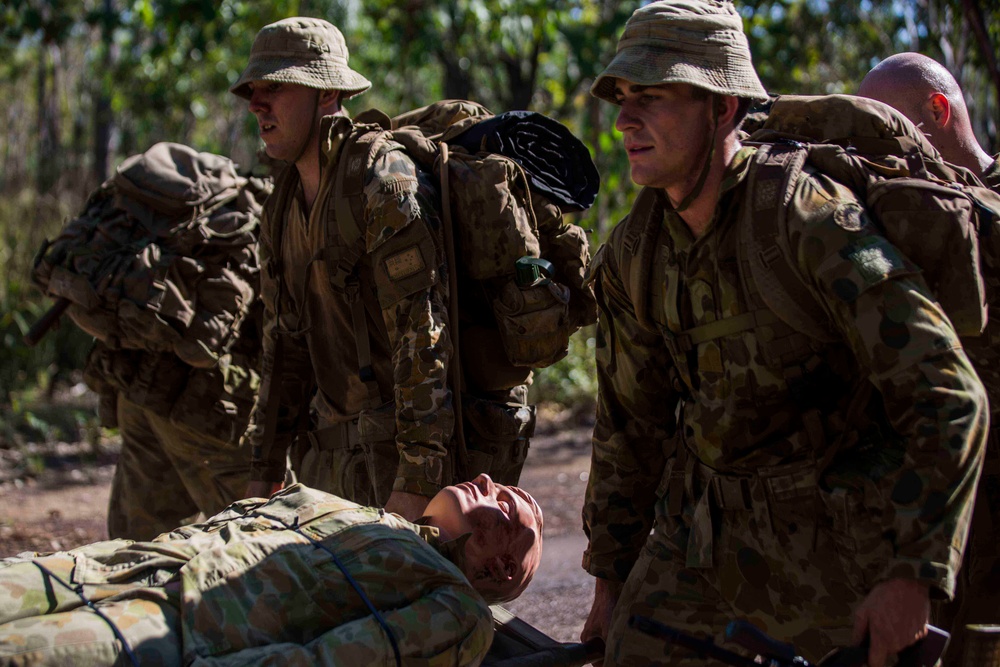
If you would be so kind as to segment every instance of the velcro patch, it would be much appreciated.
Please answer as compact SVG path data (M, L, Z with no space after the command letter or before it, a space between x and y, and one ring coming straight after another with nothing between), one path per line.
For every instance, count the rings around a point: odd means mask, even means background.
M391 280L397 281L422 271L426 268L426 264L418 246L413 245L386 258L385 263L386 271Z
M883 238L878 236L870 236L852 245L846 256L848 260L852 262L866 287L878 284L894 273L905 268L905 263L895 248Z

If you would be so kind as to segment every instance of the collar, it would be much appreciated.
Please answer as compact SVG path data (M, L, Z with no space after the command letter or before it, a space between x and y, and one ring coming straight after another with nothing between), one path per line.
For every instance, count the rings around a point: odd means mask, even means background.
M442 540L439 529L426 523L423 517L413 524L418 535L437 551L457 566L464 572L465 546L472 533L466 533L452 540Z
M703 238L707 238L711 230L718 224L720 212L723 208L726 195L740 184L748 177L753 155L757 152L757 148L753 146L742 146L733 157L723 173L719 196L719 203L716 207L715 218L709 226ZM692 246L696 241L690 230L677 213L669 205L669 200L664 192L660 190L660 196L664 198L667 202L664 215L664 223L674 242L674 247L678 250L683 250Z
M342 113L326 116L321 119L320 128L320 147L322 155L326 158L326 166L336 159L345 140L355 125L346 112Z

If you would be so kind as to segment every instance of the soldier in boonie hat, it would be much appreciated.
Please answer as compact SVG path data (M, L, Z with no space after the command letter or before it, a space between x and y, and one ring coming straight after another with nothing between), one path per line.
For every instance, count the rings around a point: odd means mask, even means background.
M250 83L254 81L270 81L297 84L316 89L341 91L342 100L367 91L371 86L371 82L348 66L349 53L342 33L333 25L322 19L293 17L270 24L260 30L253 44L248 65L229 91L248 100L251 96Z
M662 0L637 9L625 26L614 58L592 87L593 95L617 105L616 123L634 184L644 186L588 267L599 305L596 365L599 393L582 523L589 540L582 563L595 580L594 599L580 639L606 638L605 667L657 664L700 667L704 659L644 632L629 620L639 615L695 635L711 635L734 616L747 616L812 663L835 648L869 639L868 664L880 666L926 631L932 598L951 597L975 494L957 491L978 473L988 417L987 395L960 346L940 353L940 340L958 340L954 330L890 240L880 234L863 200L834 173L813 162L813 149L788 145L743 145L739 124L752 100L765 99L735 7L719 0ZM786 313L808 304L778 303L773 287L787 280L801 283L803 296L832 327L822 343ZM884 511L857 511L846 521L860 534L875 536L867 548L829 559L841 538L835 527L845 506L885 498ZM859 242L877 251L886 268L864 287L841 289L860 271ZM883 369L886 311L898 312L901 335L891 374ZM902 453L890 475L880 462L857 454L870 445ZM917 480L918 493L897 499L901 479ZM935 404L936 410L912 411L921 399ZM852 481L832 471L842 464ZM938 403L944 395L955 404L945 409Z
M614 93L615 80L621 78L642 85L654 85L668 83L686 83L720 94L763 101L769 98L753 67L748 43L742 28L742 19L731 2L716 0L668 0L652 3L637 10L628 21L617 46L616 56L591 87L591 94L616 104Z

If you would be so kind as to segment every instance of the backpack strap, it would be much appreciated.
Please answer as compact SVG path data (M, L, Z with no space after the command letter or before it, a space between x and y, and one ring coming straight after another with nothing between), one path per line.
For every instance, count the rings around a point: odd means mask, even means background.
M625 228L619 265L626 288L632 302L637 320L642 327L654 329L658 328L651 315L649 282L655 254L658 244L659 231L663 223L664 204L661 190L644 186L637 197L629 214L629 221Z
M793 329L821 342L831 342L838 339L827 326L828 317L808 287L797 267L788 241L787 224L788 205L808 155L808 150L800 145L761 147L754 156L748 176L747 198L737 251L741 278L745 292L759 307L765 307Z
M377 328L380 337L387 341L388 335L377 298L370 284L360 281L357 272L357 264L367 250L363 193L367 171L387 146L390 135L382 127L360 126L348 137L339 157L332 200L327 202L325 247L319 251L327 264L330 282L333 289L345 295L351 307L360 378L367 388L370 408L376 408L384 403L375 377L366 311Z
M275 320L280 323L280 304L283 287L282 283L283 267L281 248L285 218L284 214L298 182L298 173L293 165L288 165L278 176L273 194L265 202L265 209L270 227L272 254L271 261L265 268L270 278L276 282L275 303ZM276 438L277 424L281 406L281 394L273 390L281 384L280 375L283 371L284 337L280 331L276 332L270 372L265 375L264 380L266 387L261 387L261 393L267 396L268 400L264 410L263 435L259 446L261 450L253 452L253 458L262 461L268 460Z

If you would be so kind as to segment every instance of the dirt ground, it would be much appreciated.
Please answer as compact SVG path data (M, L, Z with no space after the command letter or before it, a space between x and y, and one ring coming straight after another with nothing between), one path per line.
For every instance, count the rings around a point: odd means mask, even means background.
M580 514L589 466L590 425L566 415L543 414L519 484L534 495L543 509L545 545L542 564L532 584L521 598L505 606L526 621L559 641L577 641L592 598L592 579L579 567L584 546ZM116 444L112 441L95 449L85 444L58 444L41 447L33 456L46 462L45 469L35 475L14 474L11 458L0 455L0 558L26 551L60 551L106 538L105 515L113 472Z

